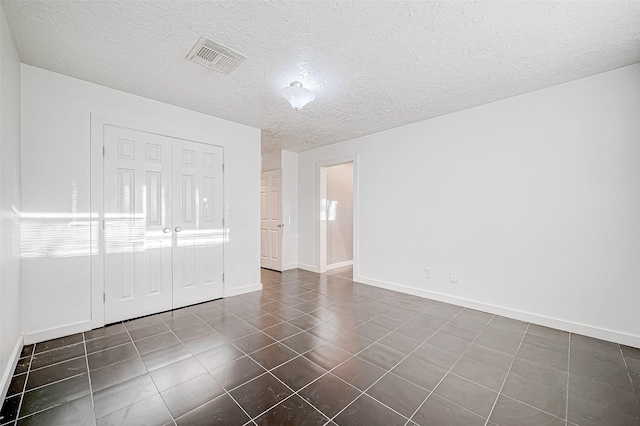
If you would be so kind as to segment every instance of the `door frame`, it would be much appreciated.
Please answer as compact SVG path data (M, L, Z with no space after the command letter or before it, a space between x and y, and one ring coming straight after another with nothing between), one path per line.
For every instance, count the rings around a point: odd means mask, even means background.
M322 161L316 163L316 180L317 184L316 211L316 256L317 272L322 273L327 272L327 261L326 256L327 252L326 241L326 221L321 220L321 211L323 207L323 200L326 200L326 174L327 168L347 163L353 163L353 266L353 277L359 277L359 155L356 154Z
M104 297L105 291L104 248L104 233L102 223L104 216L104 158L103 154L104 138L104 126L111 126L125 128L136 131L140 131L177 139L217 146L223 149L223 165L226 143L220 138L213 138L188 132L130 120L98 113L91 111L90 116L90 235L90 263L91 329L105 326L105 306ZM223 195L223 273L224 275L226 244L228 237L228 212L225 206L225 174L223 169ZM227 293L226 283L223 278L223 298Z

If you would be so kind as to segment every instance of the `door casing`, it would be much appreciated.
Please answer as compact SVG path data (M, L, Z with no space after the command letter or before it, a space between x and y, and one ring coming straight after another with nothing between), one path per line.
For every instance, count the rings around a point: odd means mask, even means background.
M159 126L134 121L95 112L91 112L90 165L90 265L91 325L91 329L105 326L104 305L104 294L105 290L104 273L104 258L102 221L104 217L104 166L103 161L104 129L105 125L128 128L134 130L195 142L223 147L223 155L226 142L218 138L213 138L175 129L169 129ZM224 208L223 215L224 219L223 232L223 265L225 264L224 255L228 238L228 226L227 209ZM228 293L227 284L225 280L223 293L226 297ZM223 206L225 206L225 195L223 190ZM223 172L223 189L225 187Z

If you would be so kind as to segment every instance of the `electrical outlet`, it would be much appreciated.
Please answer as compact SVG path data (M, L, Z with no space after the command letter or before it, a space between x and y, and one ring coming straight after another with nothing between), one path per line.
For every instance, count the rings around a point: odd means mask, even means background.
M432 278L432 272L431 268L425 268L425 278L430 278L428 279Z
M457 283L457 273L455 272L451 272L450 275L450 283Z

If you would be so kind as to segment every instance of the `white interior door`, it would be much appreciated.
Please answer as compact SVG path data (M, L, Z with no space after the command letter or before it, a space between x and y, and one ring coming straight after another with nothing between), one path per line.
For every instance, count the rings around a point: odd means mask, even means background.
M281 170L275 170L262 173L261 184L261 267L275 270L282 271L282 237L283 225L282 221L281 180Z
M172 143L170 138L133 130L109 126L104 127L105 150L104 167L104 221L105 285L105 322L109 323L171 309L172 305L172 246L171 151Z
M224 240L223 219L223 151L221 147L174 139L173 149L174 225L173 229L176 243L173 254L173 304L175 308L221 297L223 296L223 244Z

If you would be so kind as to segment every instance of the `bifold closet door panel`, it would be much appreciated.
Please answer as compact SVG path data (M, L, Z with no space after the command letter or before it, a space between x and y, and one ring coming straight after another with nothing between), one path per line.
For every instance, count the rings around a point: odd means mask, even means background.
M134 130L111 126L104 126L105 153L104 162L104 237L105 283L105 322L110 323L172 309L172 207L173 203L171 191L172 179L172 142L171 138Z
M175 308L209 300L223 296L223 245L225 236L223 226L223 149L219 147L177 139L173 139L173 175L174 203L173 208L175 243L173 254L173 304Z

